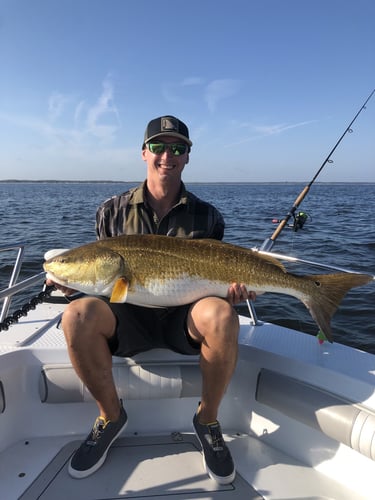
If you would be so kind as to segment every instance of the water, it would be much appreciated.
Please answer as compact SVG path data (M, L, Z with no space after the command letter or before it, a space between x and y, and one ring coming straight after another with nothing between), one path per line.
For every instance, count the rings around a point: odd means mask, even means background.
M23 241L28 243L22 274L22 279L41 271L44 251L53 248L69 248L95 239L95 209L104 199L124 191L136 184L122 183L21 183L0 183L0 244ZM374 214L375 184L314 184L300 208L310 215L302 231L295 232L289 228L284 229L273 248L276 252L368 273L375 274L375 233ZM219 208L226 220L225 240L237 244L250 247L259 246L273 233L277 226L271 219L283 218L303 188L303 184L192 184L187 187L200 197L209 201ZM343 301L332 322L335 341L375 353L375 287L372 283L366 286L352 290ZM256 299L256 307L259 318L316 335L317 328L306 309L295 299L277 294L267 294ZM0 254L0 290L4 287L10 276L14 254L8 253ZM322 272L305 266L287 265L293 272ZM247 314L246 307L240 306L240 313Z

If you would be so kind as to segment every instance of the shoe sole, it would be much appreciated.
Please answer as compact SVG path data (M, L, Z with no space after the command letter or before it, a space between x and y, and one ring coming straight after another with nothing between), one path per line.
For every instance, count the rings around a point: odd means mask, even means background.
M89 469L83 471L75 469L71 467L71 461L73 457L71 458L69 463L68 470L70 476L76 479L81 479L85 478L94 473L103 465L107 457L108 452L113 443L119 436L126 427L128 422L127 420L118 432L111 441L107 448L100 459Z
M236 475L236 471L234 470L232 474L226 477L218 476L211 471L207 465L204 455L203 450L202 452L203 456L202 459L203 465L206 472L209 476L210 478L216 482L221 485L225 485L230 484L234 481Z

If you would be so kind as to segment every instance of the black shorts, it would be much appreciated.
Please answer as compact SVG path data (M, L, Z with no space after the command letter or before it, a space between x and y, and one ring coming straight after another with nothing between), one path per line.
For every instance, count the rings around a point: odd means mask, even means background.
M102 299L107 302L116 318L117 324L115 334L108 342L111 353L116 356L129 357L141 352L147 351L154 348L166 348L182 354L196 355L200 353L200 344L195 342L190 336L187 329L187 314L192 304L182 306L166 308L153 308L143 307L125 303L123 304L111 303L106 299Z

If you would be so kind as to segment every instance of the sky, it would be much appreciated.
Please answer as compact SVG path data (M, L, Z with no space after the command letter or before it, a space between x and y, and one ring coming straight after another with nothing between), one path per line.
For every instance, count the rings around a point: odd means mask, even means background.
M151 118L171 114L188 124L193 146L183 177L186 182L309 182L375 87L375 1L369 0L157 0L0 0L0 180L89 180L138 181L145 179L146 169L140 154L144 131ZM375 93L352 126L353 132L346 135L317 179L323 182L375 182Z

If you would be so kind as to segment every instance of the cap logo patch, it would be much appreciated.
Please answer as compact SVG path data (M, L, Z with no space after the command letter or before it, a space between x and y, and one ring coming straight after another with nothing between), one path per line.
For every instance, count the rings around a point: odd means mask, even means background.
M162 118L161 121L161 130L164 131L174 131L178 132L179 127L178 126L178 121L173 119L174 118L167 117L169 118Z

